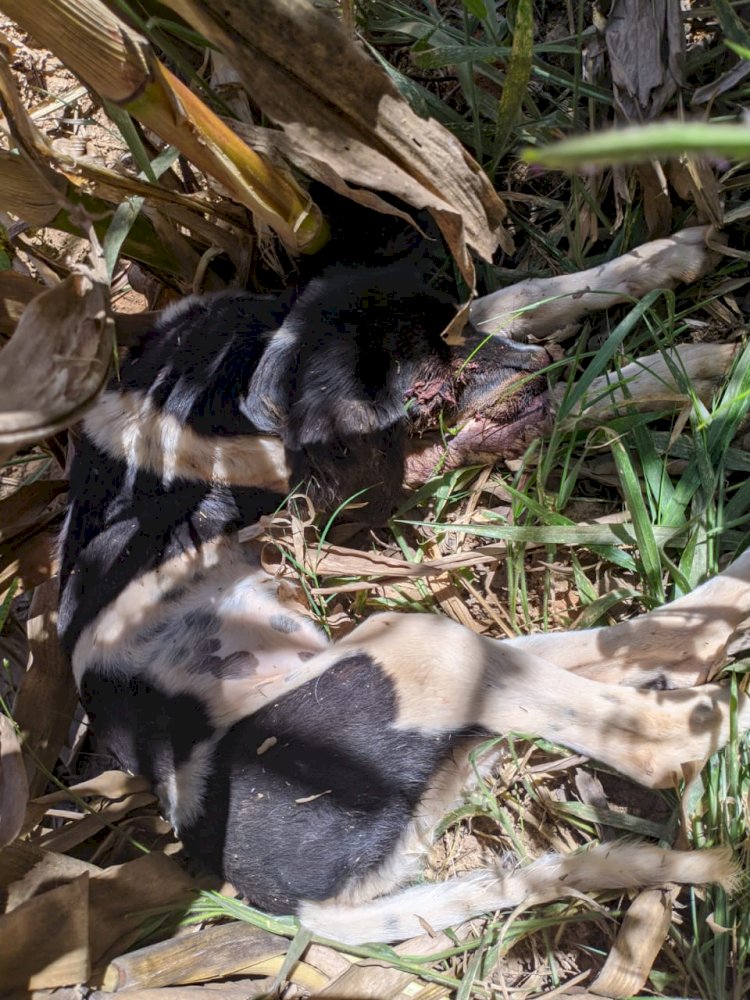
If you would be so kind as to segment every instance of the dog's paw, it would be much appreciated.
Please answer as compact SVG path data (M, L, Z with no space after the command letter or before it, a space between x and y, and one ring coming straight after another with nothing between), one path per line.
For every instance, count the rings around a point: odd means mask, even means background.
M682 230L667 238L648 243L634 250L628 256L637 258L643 271L641 288L645 283L649 288L662 287L671 287L680 283L691 283L702 277L714 269L717 265L719 254L710 248L707 242L711 226L697 226ZM715 234L712 242L721 242Z

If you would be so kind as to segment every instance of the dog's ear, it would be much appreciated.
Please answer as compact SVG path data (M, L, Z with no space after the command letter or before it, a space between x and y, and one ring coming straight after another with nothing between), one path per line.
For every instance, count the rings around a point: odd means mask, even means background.
M142 331L130 350L121 372L121 388L145 394L153 406L163 414L203 434L239 434L268 429L256 424L248 398L252 381L270 340L283 321L283 311L275 301L240 291L229 291L203 296L190 296L162 311L150 327Z
M239 402L240 411L260 432L284 437L297 375L300 349L297 337L288 331L288 324L283 324L266 339L264 350L257 362Z

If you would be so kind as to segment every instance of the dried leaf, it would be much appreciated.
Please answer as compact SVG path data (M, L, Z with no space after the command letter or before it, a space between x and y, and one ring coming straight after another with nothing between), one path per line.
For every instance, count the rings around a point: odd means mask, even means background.
M22 828L28 799L28 786L25 767L22 758L21 747L16 730L10 719L0 713L0 848L12 843L19 834Z
M485 629L474 618L462 599L450 575L444 574L427 580L427 587L446 615L476 633L481 634ZM440 557L440 550L436 543L430 541L425 547L425 554L432 557L433 561Z
M8 912L35 896L41 890L48 890L53 886L70 882L84 874L95 875L100 871L96 866L76 858L43 850L27 841L19 840L0 851L0 889L5 900L5 910Z
M0 918L0 966L3 989L50 989L84 982L89 978L90 970L88 939L88 875L83 875L70 883L60 886L33 898Z
M44 290L44 286L15 272L7 271L0 273L0 340L8 340L15 329L23 310L23 306L37 294ZM16 283L3 280L7 276L21 278L22 282Z
M195 897L196 885L193 879L171 859L162 853L154 852L121 865L109 867L90 879L89 886L90 912L90 949L92 963L99 964L127 950L142 934L145 916L149 910L165 906L188 907Z
M474 271L468 247L490 260L498 244L509 250L511 243L501 224L506 210L484 173L448 131L435 121L419 118L383 71L342 30L335 20L310 5L286 0L169 0L169 5L230 57L254 100L283 129L290 143L330 168L346 182L394 195L416 208L431 211L470 287L474 285Z
M114 325L109 314L109 295L107 285L96 277L91 269L81 267L55 287L44 292L29 303L8 345L3 349L0 370L0 452L5 445L7 455L20 446L30 444L61 429L76 420L104 385L114 349Z
M42 44L49 47L94 90L133 115L187 155L193 163L215 178L238 200L275 228L291 247L314 250L324 242L328 231L318 211L288 172L275 170L248 146L180 80L157 61L146 39L99 0L49 0L43 5L29 4L21 0L5 0L3 10ZM27 153L36 142L36 135L30 144L23 143ZM28 121L20 126L30 133Z
M28 764L29 791L32 798L43 791L47 783L46 772L52 771L67 737L70 724L78 699L69 662L60 646L57 634L57 613L58 591L57 580L49 580L37 588L32 599L27 626L30 654L30 664L20 684L14 707L15 720L24 736L24 743L34 757Z
M45 181L26 157L0 149L0 208L34 226L45 226L53 220L60 210L62 193L67 186L64 177L54 175L54 185Z
M627 120L642 121L656 117L683 83L684 33L679 5L669 0L615 0L608 18L604 34L610 62L615 104L619 112Z
M8 895L8 910L24 905L39 889L55 882L69 883L80 879L82 873L89 877L86 907L89 913L89 951L92 963L106 961L128 949L142 932L145 913L161 906L188 906L194 897L196 885L186 872L167 856L156 852L102 871L95 866L59 853L46 851L29 844L18 842L0 853L0 885ZM42 899L47 894L33 898Z
M317 576L342 576L407 579L412 578L430 578L445 575L448 571L495 562L504 555L505 550L503 546L490 545L469 551L461 552L420 563L411 563L396 557L390 557L375 551L362 551L326 543L319 546L309 545L294 553L296 559L309 572ZM272 544L264 548L262 556L264 566L270 573L278 573L279 564L277 548L285 539L274 539Z
M112 801L121 799L134 794L150 790L151 786L147 778L139 775L133 775L117 770L111 770L100 773L93 778L36 798L34 801L39 804L48 805L71 800L71 793L78 798L86 798L95 797Z
M116 822L137 809L153 805L155 798L150 792L140 792L110 804L94 813L82 814L80 819L66 823L64 826L44 834L39 841L40 845L46 849L63 853L75 848L95 835L104 828ZM36 808L42 808L35 803L31 804Z
M672 229L672 206L669 193L669 189L663 166L655 161L650 163L642 164L635 168L643 195L643 204L649 238L654 239L668 237Z
M331 981L316 996L338 998L376 998L395 997L410 993L409 987L417 986L419 981L418 976L393 967L385 962L381 964L368 959L360 963L354 964L341 975ZM397 946L395 950L401 955L415 956L436 953L451 946L453 942L444 934L426 934Z
M19 199L18 204L28 210L36 224L43 225L56 214L53 209L63 207L61 194L66 182L49 166L52 148L45 134L41 132L28 114L19 93L10 65L13 58L12 51L0 44L0 95L7 124L18 148L19 157L14 161L8 161L6 152L5 163L8 173L8 186ZM12 165L15 161L16 170Z
M708 103L723 93L736 87L750 74L750 61L740 60L735 66L723 73L716 79L710 83L696 89L692 96L691 104L696 105Z
M667 935L671 921L673 900L679 890L670 891L656 888L643 891L633 900L626 914L611 950L599 975L591 987L593 992L611 997L629 997L640 992L646 981Z
M706 917L706 924L714 934L723 934L732 933L733 929L732 927L727 927L722 925L717 922L715 912L713 912Z
M4 301L8 300L26 305L39 294L45 290L45 286L41 284L32 278L14 271L0 271L0 299Z
M723 198L718 179L712 166L706 158L696 157L686 157L678 161L671 161L666 167L670 181L681 198L693 201L697 209L699 221L719 227L723 222Z
M6 498L0 501L0 543L5 545L12 539L19 535L40 527L57 515L60 511L60 506L52 504L55 499L67 490L67 482L62 480L47 480L23 485Z
M4 600L15 579L17 582L16 596L30 591L56 574L57 570L57 555L58 541L57 534L50 531L43 531L33 534L10 546L3 546L0 556L0 601Z

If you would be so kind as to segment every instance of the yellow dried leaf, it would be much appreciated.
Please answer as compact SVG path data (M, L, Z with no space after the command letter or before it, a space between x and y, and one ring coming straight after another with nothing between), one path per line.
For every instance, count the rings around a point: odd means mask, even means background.
M394 195L418 210L426 209L433 215L469 285L473 287L474 271L469 248L489 260L499 244L509 251L513 246L502 224L506 209L484 173L454 136L433 119L419 118L384 71L341 29L337 22L308 3L286 0L166 0L169 5L227 54L253 98L284 131L284 152L299 164L298 156L319 163L330 179L337 176L350 197L349 184Z

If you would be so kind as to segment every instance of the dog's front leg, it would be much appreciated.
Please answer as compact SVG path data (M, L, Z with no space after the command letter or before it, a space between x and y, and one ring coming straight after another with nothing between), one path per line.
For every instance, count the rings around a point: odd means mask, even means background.
M685 596L649 613L615 625L596 629L538 634L505 641L508 645L551 661L556 666L602 682L664 688L685 687L702 683L711 678L725 661L727 647L741 624L750 617L750 548L726 569Z
M351 646L372 659L391 679L398 699L397 726L406 730L461 733L476 730L503 735L512 732L540 736L578 751L604 763L648 787L665 787L681 776L684 762L706 759L728 741L730 729L730 691L718 685L675 691L641 690L593 681L564 670L510 642L478 636L450 621L435 616L386 614L369 620L335 647L340 654ZM744 695L740 696L739 729L750 728L750 701Z
M474 301L470 315L472 325L482 334L499 334L517 340L563 339L573 335L586 313L639 297L656 288L671 288L680 282L692 282L711 270L717 257L705 246L709 227L693 227L681 231L668 238L649 242L609 262L582 272L543 279L528 279Z
M593 380L586 392L573 409L566 408L565 401L570 387L562 381L551 391L551 405L558 426L563 428L600 426L625 413L650 411L673 410L692 404L695 397L708 405L719 387L729 374L738 348L736 344L699 343L695 344L682 344L661 354L646 355L614 372L605 374Z

